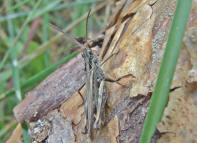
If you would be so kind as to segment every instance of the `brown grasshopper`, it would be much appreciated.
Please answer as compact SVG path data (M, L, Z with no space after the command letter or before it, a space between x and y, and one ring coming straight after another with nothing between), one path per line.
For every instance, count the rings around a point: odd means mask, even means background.
M84 58L86 74L86 89L84 117L84 126L82 132L84 133L88 133L91 139L92 137L92 132L93 128L96 128L97 129L101 127L101 123L104 117L105 105L107 98L107 92L104 80L104 74L100 66L101 66L99 62L98 58L89 48L85 48L82 53L82 57ZM87 130L88 128L88 132Z
M104 77L104 73L101 67L110 57L117 53L112 54L108 57L101 63L99 61L98 56L94 54L92 50L87 46L89 45L83 45L78 42L75 38L71 38L81 47L83 47L82 56L84 60L85 65L86 77L86 81L78 91L79 94L82 98L85 104L84 107L84 122L82 130L82 133L88 133L88 135L92 140L93 138L93 129L100 129L104 122L105 110L105 106L107 99L107 89L105 83L106 78ZM85 85L86 85L86 92L85 97L84 99L80 92L81 88ZM88 28L87 27L88 19L90 15L90 11L89 11L86 22L86 40L88 31L87 33ZM64 33L62 30L57 27L53 25L52 26L59 31ZM108 79L108 81L114 81L118 83L119 84L117 80Z
M84 102L85 102L84 109L84 122L82 130L82 133L88 133L90 139L93 139L93 129L100 129L103 124L104 126L105 111L105 107L108 95L107 94L107 88L105 84L105 81L116 82L121 85L118 81L120 78L116 80L113 80L113 79L109 77L105 77L105 75L101 67L107 60L115 54L119 53L117 52L113 53L102 62L100 63L97 55L95 55L91 49L87 47L85 47L82 53L82 57L84 58L85 67L86 75L86 82L87 83L82 86L86 85L86 92ZM80 91L78 91L81 96L82 98Z
M86 90L84 112L84 124L83 126L82 133L88 133L89 136L92 140L93 136L93 129L99 129L104 124L105 108L106 103L107 99L107 89L105 84L105 80L104 73L101 67L113 54L112 54L101 63L99 61L98 56L94 54L92 50L86 45L82 53L82 57L84 58L85 67L86 75ZM90 14L90 10L89 12L86 21L86 40L87 38L88 31L88 27L87 25L89 16ZM82 96L79 91L80 96L81 95L82 98ZM113 81L115 80L110 80Z

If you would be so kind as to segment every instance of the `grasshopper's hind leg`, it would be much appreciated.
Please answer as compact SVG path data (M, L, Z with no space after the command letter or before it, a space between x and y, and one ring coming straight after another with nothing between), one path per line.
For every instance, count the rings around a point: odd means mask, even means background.
M104 120L104 116L105 112L104 113L105 109L105 106L107 98L107 89L105 85L105 81L103 80L102 80L99 87L99 95L97 103L97 110L96 115L95 119L96 117L94 124L94 128L98 129L101 128L102 122Z

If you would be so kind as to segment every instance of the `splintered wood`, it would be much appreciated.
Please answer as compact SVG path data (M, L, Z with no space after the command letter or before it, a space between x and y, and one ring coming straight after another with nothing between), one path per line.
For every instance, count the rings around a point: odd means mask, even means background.
M118 84L114 82L106 82L107 92L107 98L106 117L104 120L104 126L99 130L93 132L95 138L89 142L96 143L131 143L135 143L139 142L144 121L147 111L150 99L156 80L156 78L167 41L167 38L176 4L176 0L139 0L135 1L131 0L123 0L117 2L114 10L114 14L105 30L105 36L101 51L99 56L101 61L115 51L120 51L108 60L102 67L102 71L114 79L119 79ZM51 121L51 126L54 136L58 138L58 143L65 143L67 138L69 142L78 143L84 143L88 142L87 136L81 133L84 124L84 105L82 100L77 91L84 81L84 66L82 57L78 57L72 60L51 75L36 88L32 91L28 93L28 95L14 110L15 117L19 122L36 120L41 118ZM197 32L197 5L194 1L193 4L186 32L171 87L171 91L168 105L165 111L163 119L158 125L158 129L162 134L157 133L153 136L152 141L161 143L166 142L177 142L182 143L191 141L196 142L196 118L197 114L196 105L196 100L197 66L196 50ZM62 139L62 135L59 136L54 132L57 122L52 122L53 118L45 116L49 111L60 106L60 111L56 111L58 115L58 119L61 119L62 132L67 137ZM70 139L67 134L68 130L72 133ZM81 92L85 98L85 87ZM45 137L46 142L50 137L51 134ZM58 125L58 134L61 132Z
M14 108L14 115L18 122L31 121L35 121L45 115L50 111L54 109L59 107L59 106L76 92L84 82L84 76L85 74L83 70L83 64L80 64L84 61L83 60L80 54L77 57L71 60L46 78L42 83L33 90L27 93L27 94L24 100Z
M162 120L158 125L158 130L162 133L163 133L162 137L158 140L158 143L167 143L165 142L172 143L176 143L174 142L182 143L197 142L197 119L196 121L197 115L197 88L197 84L193 85L188 84L187 86L182 88L178 89L170 94L169 99L168 105L165 110L164 113Z
M10 137L6 142L7 143L22 143L22 137L21 139L22 133L22 128L20 123L19 122L17 126Z

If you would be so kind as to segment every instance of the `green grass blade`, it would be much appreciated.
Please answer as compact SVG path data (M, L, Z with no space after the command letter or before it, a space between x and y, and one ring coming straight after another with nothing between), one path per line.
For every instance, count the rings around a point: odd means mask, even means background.
M55 18L54 18L56 22L57 25L63 28L67 26L67 24L64 20L63 18L58 11L55 11L54 14Z
M23 123L22 126L22 130L23 138L25 143L30 143L30 138L28 132L28 128L27 123Z
M15 10L15 9L19 8L31 0L23 0L25 1L21 1L17 2L17 4L11 7L10 10L11 11Z
M43 34L42 38L43 36L42 41L43 43L47 42L49 38L48 39L49 35L49 31L48 33L49 29L49 28L48 24L50 23L50 17L49 13L45 13L43 16L42 22L43 20L42 29L42 36ZM49 55L48 51L50 50L46 50L44 53L44 61L45 67L48 67L49 65ZM46 0L44 2L45 5L48 5L46 4L50 1Z
M39 6L42 0L41 0L37 1L37 2L33 8L32 13L31 11L30 16L29 14L25 21L21 27L19 32L16 37L13 43L13 47L15 45L22 33L25 27L29 22L32 17L33 17Z
M10 78L12 74L12 73L11 69L9 69L5 71L0 73L0 87L2 82L6 82L6 80Z
M82 1L78 1L69 3L65 3L61 5L60 5L53 10L60 10L65 8L77 6L81 6L83 4L91 4L92 3L104 1L105 0L86 0Z
M22 33L26 25L28 24L30 18L31 20L32 16L32 14L33 16L36 10L40 4L42 0L41 0L37 2L33 9L30 13L30 14L26 19L19 32L14 41L12 46L10 47L13 47L13 44L14 46ZM9 49L3 58L3 59L0 64L0 69L3 67L5 63L9 56L10 52L11 49ZM10 9L14 9L12 8L11 7L8 11L12 11ZM10 29L11 28L8 28L8 32ZM9 18L8 21L10 20Z
M90 9L88 5L82 7L80 6L74 7L74 10L72 14L72 19L73 21L77 19L82 15L86 13ZM74 28L74 34L79 37L86 37L86 34L85 36L86 30L85 28L86 22L84 21L82 22L77 26ZM80 3L86 0L76 0L76 2Z
M6 124L8 125L3 128L0 128L0 139L3 139L1 138L6 135L11 129L15 128L17 123L15 122L17 121L12 121L8 124ZM0 141L1 141L2 140L0 140Z
M10 46L11 51L12 65L13 81L16 94L18 100L21 101L22 99L20 85L20 79L18 66L18 62L17 57L18 57L17 52L15 47L16 43L18 40L24 29L24 28L27 24L34 14L36 10L40 4L42 0L41 0L37 2L34 7L31 14L27 17L20 30L16 37ZM13 30L14 32L13 28L13 24L11 20L8 20L8 30L11 37L13 40L14 35ZM11 9L11 5L8 6L8 11L12 11L9 9Z
M103 1L105 0L85 0L87 1L79 2L75 2L60 4L55 7L56 8L52 7L53 8L49 9L49 6L43 10L37 10L37 14L34 15L39 16L45 13L46 12L61 10L65 8L73 7L76 6L84 4L85 6L85 4L89 4L97 2ZM19 12L8 14L10 15L2 16L0 18L0 22L7 21L5 20L11 19L15 19L21 17L30 15L33 12L31 11L22 11L24 12ZM35 19L35 16L34 17Z
M50 11L52 11L56 6L57 8L57 5L62 1L60 0L55 0L57 1L53 1L41 9L36 10L32 16L31 15L30 20L35 19L35 18L44 14Z
M18 65L17 57L18 57L16 49L14 44L10 44L10 46L9 44L11 52L12 66L12 72L13 82L15 90L16 96L19 101L23 98L21 96L20 83L20 78L19 74ZM14 36L14 29L12 20L8 20L8 31L12 42L13 42ZM11 3L10 3L7 8L9 10L11 6Z
M153 135L156 129L157 124L160 120L162 116L164 110L167 103L168 97L169 92L171 83L175 69L180 49L181 49L181 45L186 25L188 17L190 10L192 0L178 0L176 9L174 17L172 22L171 29L169 34L167 43L165 51L161 65L158 77L151 100L150 105L145 122L141 138L140 139L140 143L150 143L152 135Z
M4 22L4 21L18 18L22 17L27 16L32 12L30 11L23 11L21 12L11 13L5 16L1 16L0 18L0 22Z
M10 49L8 49L0 64L0 71L2 69L5 64L5 63L8 58L10 53Z

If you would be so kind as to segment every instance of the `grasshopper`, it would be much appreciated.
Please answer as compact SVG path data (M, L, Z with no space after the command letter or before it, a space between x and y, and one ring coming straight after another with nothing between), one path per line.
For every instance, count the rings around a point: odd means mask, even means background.
M105 107L108 95L107 94L107 88L105 84L105 81L116 82L121 85L123 85L118 82L121 78L115 80L110 77L105 77L105 75L101 67L107 60L115 54L119 53L117 52L113 53L100 63L98 56L94 54L90 48L86 47L85 47L82 53L82 56L84 60L85 65L86 77L86 90L85 99L83 99L85 103L84 108L84 122L82 130L82 133L88 133L90 139L93 139L93 129L100 129L103 124L104 126L105 111ZM82 98L80 91L78 91L81 96Z
M82 56L84 60L85 65L86 77L86 90L84 110L84 122L83 126L82 133L88 133L89 136L92 140L93 136L93 129L100 129L101 127L104 123L105 110L105 106L107 99L107 89L105 83L105 78L104 73L101 67L113 54L111 55L107 58L101 63L100 63L98 58L87 45L86 45L82 53ZM87 27L88 19L90 14L90 10L89 12L86 21L86 38L87 40L88 29L88 25Z
M112 54L108 57L101 63L100 62L97 55L94 54L92 50L88 46L88 44L83 45L79 43L76 39L71 37L74 42L78 44L81 47L83 47L82 56L84 60L85 65L86 77L86 82L81 87L78 91L79 94L82 98L84 102L84 122L82 130L82 133L87 133L91 140L92 138L93 140L93 129L100 129L101 127L104 123L105 110L105 106L107 99L107 89L105 83L106 77L105 79L104 73L101 67L110 57L117 53ZM86 85L86 92L85 97L84 99L80 92L81 88L85 85ZM88 31L87 33L88 28L87 27L88 19L90 15L90 10L87 17L86 22L86 40ZM65 34L64 31L53 25L51 25L52 27ZM117 80L113 80L109 79L109 81L114 81L118 83Z
M84 114L84 126L82 132L84 133L88 133L91 139L92 137L92 132L93 128L97 128L96 129L100 128L102 123L101 123L104 117L104 113L105 105L107 98L107 92L104 80L104 74L100 66L100 64L97 56L93 54L93 53L90 48L85 48L82 53L82 57L84 58L86 74L86 90ZM87 130L88 128L88 132Z

